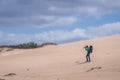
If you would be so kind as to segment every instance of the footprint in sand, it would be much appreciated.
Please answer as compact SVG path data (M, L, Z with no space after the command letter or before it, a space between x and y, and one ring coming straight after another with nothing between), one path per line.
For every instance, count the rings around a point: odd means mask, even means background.
M15 73L11 73L4 75L5 76L15 76L17 74Z
M57 80L60 80L58 77Z
M79 63L81 62L77 61L74 63L81 64Z
M30 71L29 67L28 69L27 67L26 71Z
M86 71L87 72L89 72L95 70L102 69L102 67L92 67L92 68Z
M4 80L6 79L1 79L0 77L0 80Z

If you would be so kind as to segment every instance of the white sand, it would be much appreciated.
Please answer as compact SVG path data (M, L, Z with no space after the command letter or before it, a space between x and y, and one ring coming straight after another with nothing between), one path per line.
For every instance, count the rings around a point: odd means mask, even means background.
M66 44L59 45L55 46L49 46L42 48L33 49L25 50L16 50L5 52L4 54L0 54L0 79L11 80L120 80L120 39L120 35L116 35L109 37L96 39L83 41L81 42L77 42ZM94 49L93 54L92 52L91 57L92 61L88 63L80 64L85 61L85 57L86 53L83 47L86 45L91 45L89 44L93 45ZM15 73L16 75L7 76L3 76L8 74L10 73Z

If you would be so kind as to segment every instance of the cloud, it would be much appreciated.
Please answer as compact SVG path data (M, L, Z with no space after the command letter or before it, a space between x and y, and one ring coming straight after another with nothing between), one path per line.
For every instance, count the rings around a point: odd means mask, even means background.
M38 39L40 40L38 41L43 41L47 42L51 41L49 42L60 42L69 41L70 39L70 41L75 39L79 37L83 38L81 39L86 38L86 35L83 29L75 29L71 31L64 30L60 31L62 30L51 31L38 34L35 35L35 38Z
M97 37L108 36L116 34L120 34L120 22L115 22L117 23L112 23L106 24L96 27L90 27L86 29L89 35L90 33L90 36L95 37Z
M67 26L71 25L77 21L77 18L75 17L55 17L51 19L49 17L45 19L49 20L48 21L52 20L52 22L41 25L45 27L46 26ZM39 25L38 26L39 28Z
M17 34L9 33L5 33L1 31L0 32L0 44L17 44L27 42L33 41L39 43L48 42L63 43L77 41L85 40L90 39L101 37L113 35L118 34L120 34L120 22L115 22L117 23L113 23L105 24L100 26L94 27L89 27L85 29L80 28L76 28L70 31L68 30L53 30L46 32L39 33L35 34L27 35L29 34Z
M65 20L67 22L67 26L68 24L70 25L75 23L76 20L77 22L77 14L78 15L84 14L94 16L98 16L114 12L120 12L120 0L85 0L50 0L9 0L11 1L4 0L0 0L0 27L34 27L38 26L37 27L51 26L52 24L58 26L59 26L60 23ZM69 21L70 18L72 22L73 23L68 23ZM66 23L63 23L62 26L66 26ZM74 18L76 18L76 19L71 19L71 17Z
M3 33L4 32L0 31L0 40L3 36Z

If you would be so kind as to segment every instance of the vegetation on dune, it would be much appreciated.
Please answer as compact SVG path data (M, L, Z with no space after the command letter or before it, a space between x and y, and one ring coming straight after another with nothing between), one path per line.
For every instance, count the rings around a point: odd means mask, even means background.
M34 42L27 42L29 43L24 43L16 45L8 45L0 46L0 48L9 48L16 49L14 48L19 49L31 49L41 47L43 47L47 45L58 45L55 43L43 43L40 45Z
M37 46L39 47L43 47L49 45L58 45L55 43L43 43L40 45Z
M33 42L28 42L30 43L24 43L16 45L10 45L0 46L0 48L13 48L24 49L37 48L38 44Z

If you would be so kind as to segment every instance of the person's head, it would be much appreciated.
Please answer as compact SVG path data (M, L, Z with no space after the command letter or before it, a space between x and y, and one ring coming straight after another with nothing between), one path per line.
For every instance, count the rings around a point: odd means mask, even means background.
M92 45L89 46L92 47Z

